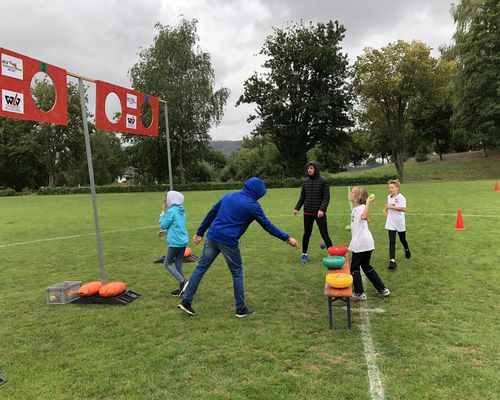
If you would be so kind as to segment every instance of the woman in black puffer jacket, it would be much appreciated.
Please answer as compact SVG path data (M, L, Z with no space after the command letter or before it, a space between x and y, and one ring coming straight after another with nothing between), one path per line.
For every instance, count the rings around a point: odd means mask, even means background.
M299 199L292 213L295 217L303 205L304 207L304 231L302 243L302 249L303 253L301 259L301 263L307 263L308 259L307 252L310 237L312 232L314 221L316 221L322 238L327 248L333 245L328 233L326 212L330 199L330 193L328 181L324 178L320 176L319 170L320 170L319 164L315 161L311 161L306 164L307 177L304 181Z

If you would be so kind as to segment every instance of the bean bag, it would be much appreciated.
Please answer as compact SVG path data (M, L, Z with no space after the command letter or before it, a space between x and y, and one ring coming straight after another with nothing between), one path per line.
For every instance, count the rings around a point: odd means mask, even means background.
M102 286L99 291L99 295L102 297L114 297L119 295L126 291L126 284L123 282L115 281Z
M324 266L325 266L329 269L338 269L342 268L345 263L345 257L337 256L327 256L329 257L324 257L322 261Z
M347 253L348 249L347 247L343 246L332 246L327 249L327 250L330 256L343 256Z
M184 257L190 257L192 253L192 249L189 247L187 247L185 248Z
M100 289L102 285L101 281L93 281L95 282L90 282L81 286L77 291L77 294L81 296L86 297L92 296L98 294Z
M353 279L351 274L337 273L333 273L331 274L327 274L326 277L326 284L334 288L345 288L349 287L352 283Z

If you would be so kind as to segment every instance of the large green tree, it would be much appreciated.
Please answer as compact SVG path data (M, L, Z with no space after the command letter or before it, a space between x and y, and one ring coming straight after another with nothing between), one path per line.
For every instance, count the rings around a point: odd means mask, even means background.
M472 147L484 149L499 146L500 140L500 2L496 0L462 0L452 8L452 14L455 20L457 28L454 36L455 42L455 53L458 63L457 85L455 93L453 122L455 135L465 140Z
M372 134L372 139L378 141L382 146L376 146L380 154L386 153L381 147L386 146L402 180L404 176L404 160L410 141L415 136L415 127L413 122L417 119L430 114L434 109L442 105L449 92L450 75L447 71L450 67L449 62L442 62L430 56L430 48L423 43L416 41L409 42L399 41L378 49L366 48L355 64L355 72L354 87L358 97L360 121Z
M168 102L168 114L174 170L179 174L181 182L185 183L191 169L195 169L203 151L208 148L210 126L221 121L229 90L225 88L215 90L215 75L211 63L211 56L200 49L196 20L184 20L176 27L157 24L158 33L151 46L142 50L139 56L140 60L129 70L134 89L157 96ZM161 106L160 121L160 135L156 138L128 136L128 139L136 149L130 151L141 174L149 175L153 180L164 183L167 179L167 154L164 110Z
M44 123L37 123L34 127L34 140L39 144L40 148L39 158L47 175L47 185L52 186L56 183L56 176L66 170L79 168L85 158L85 146L84 142L80 100L77 86L73 84L69 84L67 89L68 125L59 125ZM32 89L32 94L38 107L42 109L50 109L55 101L55 90L52 82L42 80L35 85Z
M303 174L307 151L318 145L328 150L345 140L345 128L351 125L349 114L351 106L351 98L347 81L349 75L347 56L341 52L340 44L344 37L345 28L337 22L323 23L305 25L302 23L289 25L282 29L275 28L273 32L265 41L260 53L268 58L263 65L264 72L255 74L245 81L244 91L237 104L246 103L256 104L255 114L250 115L249 121L257 120L257 126L252 134L258 136L269 136L279 151L286 165L287 172L295 177Z

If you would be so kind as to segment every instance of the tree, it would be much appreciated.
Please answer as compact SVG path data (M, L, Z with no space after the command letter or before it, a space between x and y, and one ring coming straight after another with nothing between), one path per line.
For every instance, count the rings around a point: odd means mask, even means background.
M184 20L176 27L157 25L158 33L150 47L142 50L139 55L140 60L132 66L129 73L134 89L160 97L168 102L170 137L172 152L175 168L180 176L181 183L186 183L186 172L197 163L200 150L206 149L209 139L209 131L212 123L219 123L222 118L225 105L230 91L225 88L214 91L215 77L209 54L202 52L198 44L199 40L196 29L197 20ZM167 181L167 151L165 135L165 119L163 106L160 115L160 136L153 138L127 135L127 139L133 147L140 146L134 154L140 173L149 175L159 183Z
M452 14L457 25L457 29L454 35L455 45L455 52L458 62L457 84L454 99L454 110L453 121L455 135L466 139L470 147L480 147L484 150L489 147L494 147L500 145L500 67L500 2L496 0L462 0L452 7Z
M35 140L32 133L34 122L24 120L0 118L0 186L10 187L18 191L24 188L30 188L37 187L45 183L46 175L44 172L44 167L39 160L40 149Z
M258 118L258 125L252 133L255 136L269 136L279 151L286 165L287 172L294 176L302 175L306 159L307 151L316 146L322 146L329 150L345 137L344 129L352 124L348 115L351 107L351 95L347 84L348 72L347 56L341 53L340 43L344 37L345 28L337 22L310 24L306 27L303 23L290 25L283 29L274 29L273 34L267 37L260 53L268 57L263 66L265 73L256 73L245 81L244 92L236 104L256 103L255 113L249 116L249 122Z
M408 147L410 139L415 132L413 121L426 115L442 104L448 90L450 79L446 73L447 63L442 63L430 56L430 47L416 40L410 43L399 41L379 49L364 48L364 53L358 57L354 67L355 73L354 86L355 92L358 96L361 116L360 120L368 129L372 129L376 137L386 146L392 157L401 180L404 180L404 157Z
M39 153L40 161L44 166L45 173L47 174L47 184L52 187L56 182L55 176L66 170L74 169L78 169L84 161L85 157L85 147L82 126L81 107L78 88L75 84L69 84L67 89L68 121L68 125L59 125L44 123L37 123L34 127L34 138L40 147ZM41 109L50 109L55 100L55 91L52 83L45 80L41 80L32 89L32 94L36 104Z

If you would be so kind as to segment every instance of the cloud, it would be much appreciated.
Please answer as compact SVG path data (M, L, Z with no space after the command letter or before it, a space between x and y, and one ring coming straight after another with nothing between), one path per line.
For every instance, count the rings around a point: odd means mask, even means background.
M343 48L352 63L366 46L377 48L398 40L421 40L435 49L433 55L438 56L437 47L450 43L455 26L449 12L450 2L446 0L388 0L381 2L361 0L342 1L338 0L185 0L181 1L167 0L86 0L31 0L27 1L0 1L0 23L2 27L2 47L36 58L90 78L98 79L129 87L128 71L137 60L140 49L150 46L156 33L154 23L175 26L183 19L197 19L201 49L211 54L213 67L216 75L216 87L228 87L231 92L223 122L211 132L214 139L239 139L250 132L253 127L245 121L254 108L249 105L233 107L243 91L243 82L259 69L265 59L258 54L266 37L272 33L272 27L283 27L290 22L313 22L337 20L347 28Z

